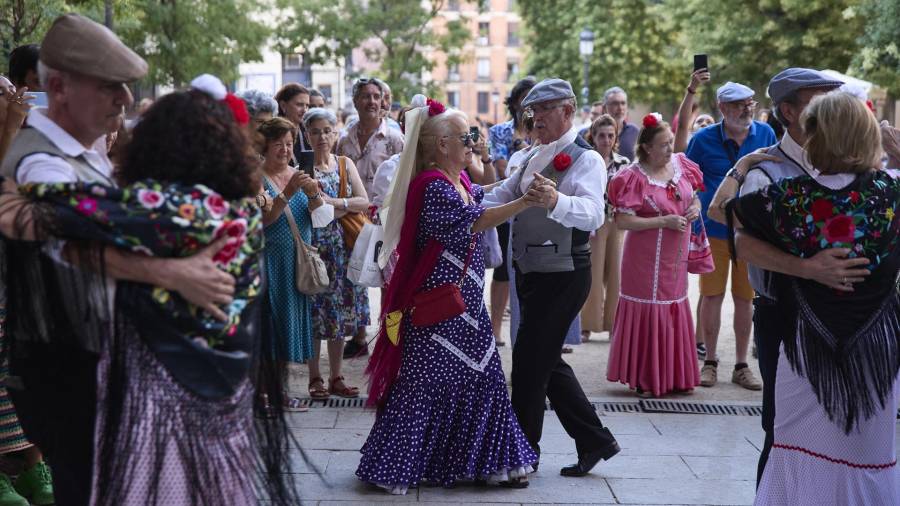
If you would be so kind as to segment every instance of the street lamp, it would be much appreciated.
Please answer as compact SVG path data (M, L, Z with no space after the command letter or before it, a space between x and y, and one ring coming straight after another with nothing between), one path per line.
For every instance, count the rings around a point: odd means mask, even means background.
M593 32L587 28L585 28L580 32L579 39L579 51L583 59L583 80L582 97L583 105L587 105L589 98L589 61L594 49L594 42L595 36Z
M500 95L499 90L495 88L492 93L491 96L494 107L494 124L498 124L498 107L500 100Z

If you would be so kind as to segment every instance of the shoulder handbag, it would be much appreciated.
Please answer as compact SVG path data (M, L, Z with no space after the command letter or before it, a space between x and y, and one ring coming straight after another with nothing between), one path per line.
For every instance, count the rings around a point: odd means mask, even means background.
M370 222L366 216L360 212L348 212L345 215L339 218L339 222L343 230L343 238L345 244L351 251L354 247L358 236L365 224ZM339 184L338 198L347 198L346 189L347 180L346 163L346 157L338 156Z
M329 288L330 282L326 266L318 253L318 248L304 242L289 205L286 203L283 209L292 233L295 250L295 284L298 291L306 295L313 295L321 293ZM267 176L266 179L267 183L274 188L278 189Z
M466 260L458 283L448 283L424 292L419 293L413 296L411 317L413 326L430 326L461 315L465 311L466 306L461 293L461 288L464 283L470 261L476 245L476 237L474 233L469 246Z

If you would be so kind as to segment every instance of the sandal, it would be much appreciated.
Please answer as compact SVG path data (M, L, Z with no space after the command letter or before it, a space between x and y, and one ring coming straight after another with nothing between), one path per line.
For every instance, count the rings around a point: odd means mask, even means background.
M590 341L591 336L591 332L589 331L582 331L581 336L581 341L582 343L586 343Z
M501 339L495 339L495 346L498 347L502 347L506 345L506 342Z
M291 397L286 395L284 398L284 404L283 409L287 412L305 412L309 411L309 407L306 401L298 397Z
M329 391L325 387L324 381L322 377L315 377L310 380L309 385L309 394L312 399L328 399L330 395Z
M345 398L355 398L359 396L359 388L347 386L344 382L344 376L339 376L329 379L329 392L334 395ZM338 383L342 386L337 387Z
M568 354L573 353L574 350L570 347L569 346L565 346L561 349L561 353L564 354Z

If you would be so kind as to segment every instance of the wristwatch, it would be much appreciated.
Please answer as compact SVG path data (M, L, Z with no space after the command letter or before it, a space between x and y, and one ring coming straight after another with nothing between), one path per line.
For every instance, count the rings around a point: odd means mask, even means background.
M742 185L745 179L746 175L739 172L733 168L726 173L726 177L729 177L733 179L737 182L739 186Z

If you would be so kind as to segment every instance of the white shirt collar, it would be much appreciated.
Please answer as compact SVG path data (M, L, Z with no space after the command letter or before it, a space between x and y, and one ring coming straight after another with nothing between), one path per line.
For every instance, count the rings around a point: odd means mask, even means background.
M801 165L802 168L806 171L814 178L818 178L820 173L818 170L813 167L804 148L794 140L790 134L786 131L783 136L780 144L781 148L788 156Z
M43 134L55 145L68 156L73 157L77 157L90 150L98 150L98 146L102 145L105 152L105 136L102 136L95 141L90 149L86 148L66 131L58 125L46 115L47 108L41 107L29 110L27 122L29 126L37 130Z

